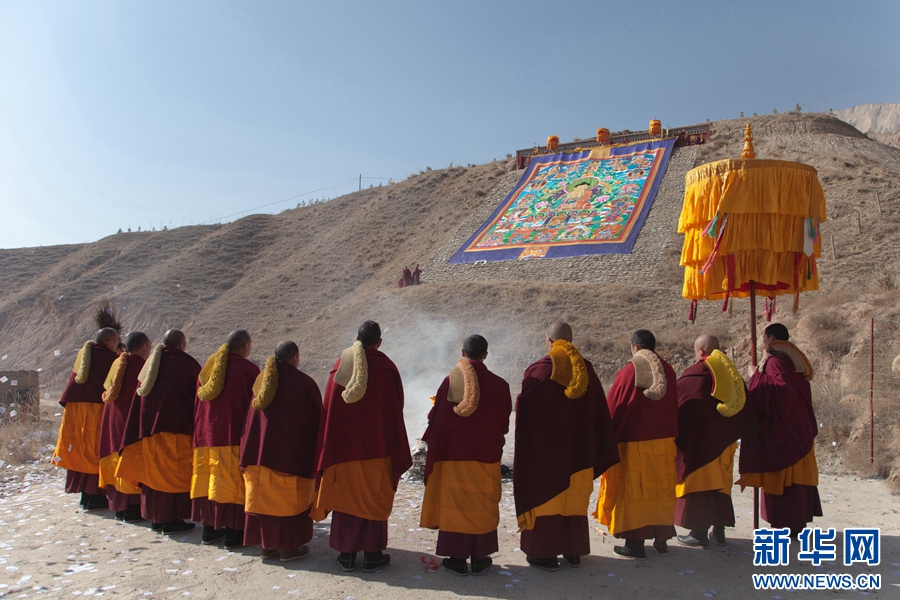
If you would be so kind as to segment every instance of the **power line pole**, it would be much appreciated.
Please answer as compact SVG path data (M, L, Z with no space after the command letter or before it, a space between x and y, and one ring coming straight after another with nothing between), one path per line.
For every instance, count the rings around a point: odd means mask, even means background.
M361 179L362 177L360 173L359 178L359 185L358 190L361 191Z

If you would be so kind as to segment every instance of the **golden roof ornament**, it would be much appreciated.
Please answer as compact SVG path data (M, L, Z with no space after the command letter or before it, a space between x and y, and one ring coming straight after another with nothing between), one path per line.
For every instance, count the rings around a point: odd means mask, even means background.
M742 159L754 159L757 155L753 143L753 138L751 126L748 122L745 129L744 146L741 156Z

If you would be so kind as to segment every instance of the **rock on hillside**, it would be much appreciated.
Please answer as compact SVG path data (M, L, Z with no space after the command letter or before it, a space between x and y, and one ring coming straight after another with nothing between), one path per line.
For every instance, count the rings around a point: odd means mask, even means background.
M834 112L836 117L852 125L863 132L880 133L900 132L900 103L884 103L880 104L866 104Z

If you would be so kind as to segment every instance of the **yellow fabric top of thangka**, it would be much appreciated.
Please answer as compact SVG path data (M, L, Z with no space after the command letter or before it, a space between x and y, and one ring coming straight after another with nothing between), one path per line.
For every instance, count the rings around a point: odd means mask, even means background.
M818 275L814 259L821 255L821 237L818 226L827 219L825 199L815 168L799 163L775 160L747 159L728 159L706 164L691 170L686 174L684 202L677 230L685 235L680 264L685 268L683 296L690 299L720 299L727 296L745 297L749 295L749 281L755 281L760 294L771 297L818 289Z

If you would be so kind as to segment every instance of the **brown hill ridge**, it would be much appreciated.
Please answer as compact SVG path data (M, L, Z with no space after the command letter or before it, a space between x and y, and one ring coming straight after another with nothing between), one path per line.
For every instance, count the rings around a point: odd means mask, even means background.
M431 396L457 356L462 338L470 332L482 332L490 341L490 366L517 386L524 366L543 353L543 329L554 318L571 322L576 332L576 342L596 365L606 386L627 357L627 338L636 327L656 331L662 353L680 370L692 362L692 340L703 331L717 334L742 366L748 362L748 302L736 301L732 318L712 304L702 304L697 326L687 322L687 302L681 298L680 237L675 233L684 170L709 161L739 155L744 124L752 123L759 157L800 161L817 167L826 195L830 220L821 227L827 247L820 263L822 291L802 297L800 313L791 316L789 300L780 301L776 319L786 323L817 366L817 402L829 453L821 462L857 466L860 430L866 403L839 403L844 394L867 398L868 318L877 317L878 373L897 355L900 287L896 258L900 243L900 150L881 144L834 117L814 114L784 114L715 123L707 145L678 151L632 257L600 257L526 264L511 262L476 271L469 265L443 267L445 256L489 202L499 201L515 180L513 161L424 172L399 183L361 191L323 203L270 215L252 215L229 224L113 235L91 244L0 250L0 352L3 369L43 369L43 381L54 402L80 345L89 336L91 312L105 296L117 303L126 329L141 329L158 341L167 327L182 327L190 338L189 351L201 360L218 347L229 330L244 327L254 336L253 358L262 362L280 339L294 339L303 348L303 367L322 384L341 349L352 343L357 325L367 317L380 321L384 331L384 351L395 360L404 376L410 424L421 423ZM426 265L422 286L398 289L395 282L404 263ZM879 427L879 470L887 474L894 457L888 427ZM897 408L886 403L875 412L878 423L890 423Z

